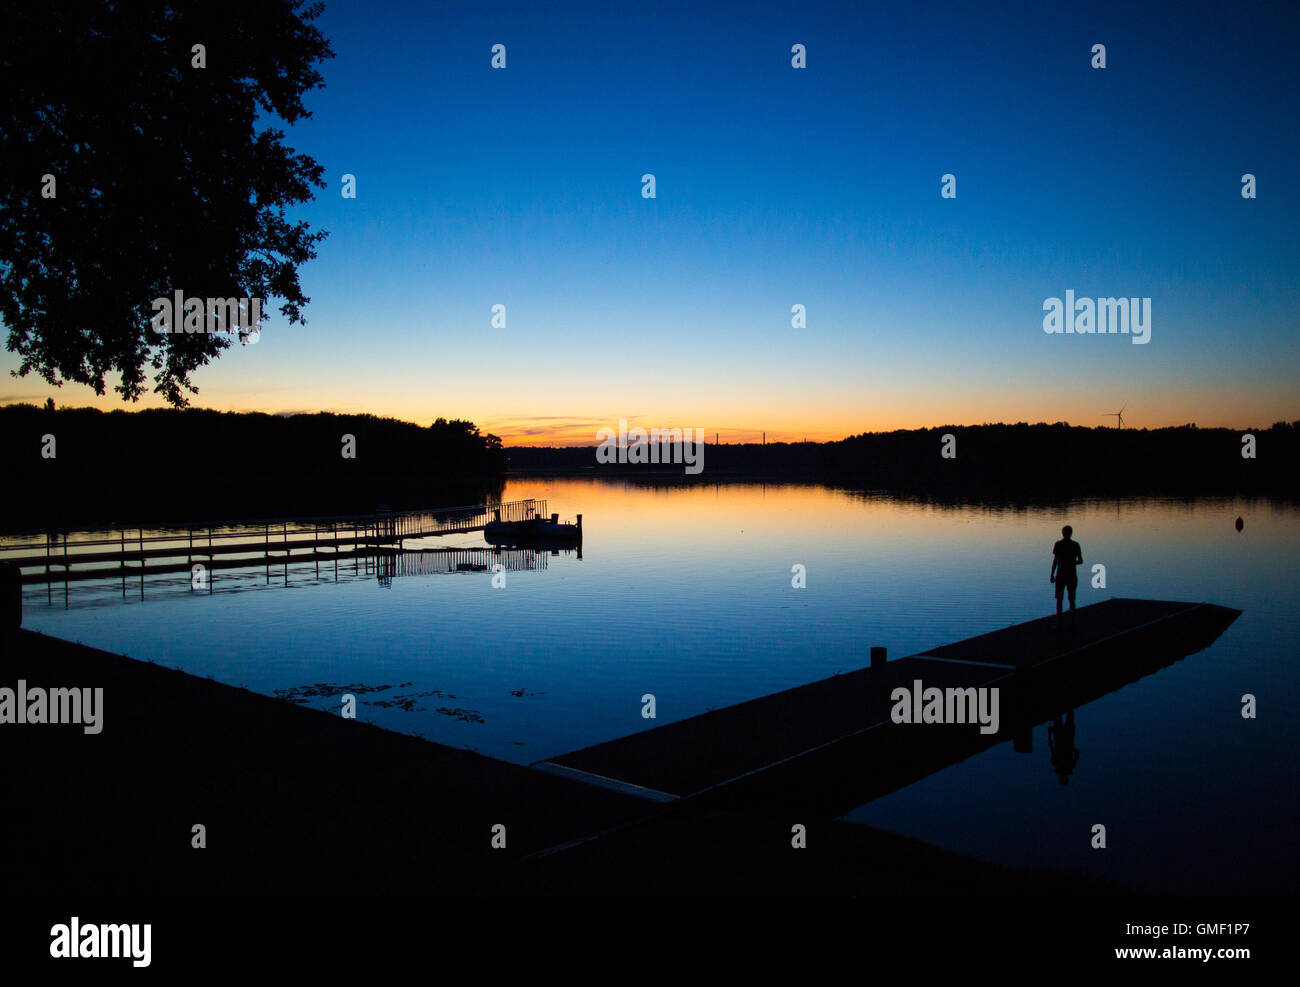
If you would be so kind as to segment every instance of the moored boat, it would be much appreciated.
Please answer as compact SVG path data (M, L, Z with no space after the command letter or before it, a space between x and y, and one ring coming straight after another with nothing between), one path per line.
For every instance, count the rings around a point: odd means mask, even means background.
M552 514L549 520L538 515L530 519L519 521L489 521L484 528L485 539L490 542L505 542L520 543L529 541L574 543L582 540L582 517L578 515L576 523L560 523L558 514Z

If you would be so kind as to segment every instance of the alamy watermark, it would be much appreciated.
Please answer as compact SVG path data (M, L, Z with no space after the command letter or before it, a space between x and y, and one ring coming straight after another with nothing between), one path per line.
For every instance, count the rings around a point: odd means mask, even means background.
M19 679L15 690L7 687L0 688L0 725L13 724L81 724L85 734L99 734L103 728L103 688L54 688L28 687L25 679Z
M81 924L78 916L72 916L69 924L57 923L50 928L50 956L54 958L129 958L135 968L149 967L151 961L151 923L116 924Z
M654 428L628 427L627 421L620 419L617 432L612 428L606 427L599 429L596 435L599 444L596 449L596 462L604 464L683 464L687 474L697 475L703 471L704 449L704 428Z
M182 290L176 290L172 298L158 297L152 301L153 315L151 324L154 331L161 334L227 333L241 331L250 343L255 343L260 338L262 298L246 298L186 297Z
M895 704L891 710L891 721L896 724L955 724L980 723L980 734L996 734L999 728L999 689L995 687L938 688L934 687L924 688L921 680L916 679L911 690L901 685L891 692L891 699Z
M1050 297L1044 300L1042 308L1047 313L1043 320L1043 331L1048 334L1129 334L1133 344L1145 344L1150 341L1152 322L1150 297L1136 298L1077 298L1071 288L1065 292L1065 299Z

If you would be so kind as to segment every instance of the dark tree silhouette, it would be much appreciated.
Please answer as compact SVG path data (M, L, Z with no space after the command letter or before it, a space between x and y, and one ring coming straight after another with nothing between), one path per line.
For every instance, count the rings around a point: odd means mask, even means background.
M481 504L500 499L505 460L500 439L467 421L438 419L428 426L364 414L311 413L287 416L197 409L100 410L15 404L0 407L0 462L11 463L22 482L0 484L0 531L139 520L149 523L373 512L380 503L403 509ZM57 458L44 459L41 451L45 434L57 435ZM344 435L352 436L355 459L342 456ZM89 494L87 478L107 478Z
M297 267L315 256L315 246L326 234L286 219L286 208L313 198L312 186L324 188L321 165L285 145L277 125L309 117L301 96L322 83L315 65L334 54L313 22L324 4L299 0L129 0L25 0L7 9L0 37L0 317L9 332L6 346L22 358L16 376L36 372L49 383L80 382L104 394L106 374L121 375L115 388L127 400L139 399L152 367L155 391L178 407L197 391L189 376L232 343L229 333L155 333L150 326L152 299L182 291L190 297L279 299L288 322L305 322Z
M680 465L597 463L594 446L561 448L513 447L504 450L511 472L577 472L655 478L655 482L712 482L724 476L819 481L860 489L886 490L947 502L971 500L1005 503L1056 502L1076 497L1145 494L1207 495L1237 493L1300 497L1295 464L1300 457L1300 427L1279 423L1268 429L1199 428L1188 426L1155 429L1069 426L1064 423L1030 425L1024 422L866 433L827 443L706 444L704 472L698 479L684 475ZM1242 434L1256 434L1259 446L1258 459L1242 458ZM956 437L958 457L946 460L939 454L944 434Z

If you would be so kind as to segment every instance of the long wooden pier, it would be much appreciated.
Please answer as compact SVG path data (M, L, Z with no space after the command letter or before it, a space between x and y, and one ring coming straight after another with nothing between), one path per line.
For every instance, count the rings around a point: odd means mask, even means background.
M1208 604L1116 599L1078 609L1074 631L1067 615L1060 631L1053 617L1023 623L895 661L883 661L869 667L651 729L540 762L537 768L658 802L744 810L790 808L831 818L1011 738L1024 751L1035 726L1209 645L1239 616L1239 611ZM999 721L996 733L982 733L978 723L893 723L894 689L911 689L918 680L927 689L999 689Z

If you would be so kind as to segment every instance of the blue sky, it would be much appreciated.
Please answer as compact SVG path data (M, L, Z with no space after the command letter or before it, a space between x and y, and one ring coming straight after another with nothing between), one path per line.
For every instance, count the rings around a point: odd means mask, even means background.
M331 235L301 274L310 302L306 327L272 319L261 341L198 373L198 405L278 411L329 408L427 420L439 415L466 417L515 440L594 441L595 428L624 419L749 435L828 438L868 429L1006 420L1104 422L1101 413L1129 400L1132 425L1246 425L1298 418L1297 347L1297 15L1285 5L1173 5L1157 13L1126 4L879 5L857 4L517 4L332 2L318 22L339 55L323 67L326 86L306 97L314 118L290 129L288 142L323 163L330 186L297 213ZM1152 340L1044 335L1042 302L1071 288L1081 296L1151 296ZM31 378L9 381L10 399L49 392ZM91 403L89 390L71 385L54 394L64 404ZM507 305L507 329L490 328L491 305ZM1257 176L1258 199L1241 198L1241 175ZM507 69L489 67L494 43L507 45ZM807 69L790 67L793 43L807 45ZM942 174L956 175L957 199L940 198ZM1092 44L1106 44L1107 68L1090 68ZM342 174L356 175L357 199L340 197ZM807 328L790 327L792 304L807 306ZM642 174L656 175L657 198L641 198Z

